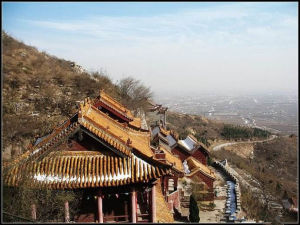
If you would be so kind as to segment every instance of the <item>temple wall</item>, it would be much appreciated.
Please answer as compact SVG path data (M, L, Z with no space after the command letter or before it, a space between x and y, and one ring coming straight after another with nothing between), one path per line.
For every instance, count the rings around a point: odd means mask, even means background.
M178 189L177 191L175 191L172 193L168 195L167 196L167 200L169 209L171 210L173 209L172 206L177 209L179 209L180 206L179 191Z
M173 149L172 148L172 152L174 155L178 155L181 161L183 161L190 156L188 153L184 153L183 150L181 150L176 147Z
M213 184L214 180L211 178L207 176L206 176L199 171L195 174L193 175L196 176L202 180L208 187L208 188L211 192L213 189Z
M199 149L195 151L192 155L192 156L202 163L202 164L207 165L207 157L205 153L204 153Z

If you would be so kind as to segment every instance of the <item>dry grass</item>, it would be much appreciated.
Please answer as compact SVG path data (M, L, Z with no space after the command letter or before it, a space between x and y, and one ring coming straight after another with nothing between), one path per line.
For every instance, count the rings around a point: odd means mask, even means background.
M25 141L33 140L36 134L36 127L41 131L38 135L43 135L49 132L50 126L57 124L63 121L73 114L76 110L76 101L80 101L87 97L95 97L99 95L99 90L103 89L113 97L122 102L124 99L128 99L128 96L121 94L119 85L113 83L109 76L101 72L88 73L79 71L73 62L55 57L43 52L39 52L36 48L26 45L20 41L19 42L2 31L3 45L3 113L3 119L4 123L3 127L3 131L4 148L17 140L20 145ZM143 102L133 102L133 109L139 108ZM141 84L142 89L135 90L138 95L143 88ZM19 122L19 126L15 123Z
M212 152L214 158L220 160L227 159L231 165L236 165L238 168L248 172L252 176L256 178L261 183L264 190L276 198L279 202L287 195L290 197L297 196L297 183L296 179L297 175L297 137L280 137L272 141L265 143L257 143L254 147L254 157L251 161L249 158L244 158L231 151L221 150ZM246 208L248 214L255 218L271 220L273 216L272 212L266 211L265 206L260 204L254 196L248 191L244 189L242 192L242 203Z

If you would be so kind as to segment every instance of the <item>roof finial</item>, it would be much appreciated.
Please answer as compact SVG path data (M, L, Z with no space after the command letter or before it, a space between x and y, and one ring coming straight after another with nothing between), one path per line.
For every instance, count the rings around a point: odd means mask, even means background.
M133 144L132 143L132 142L130 138L128 138L127 141L127 145Z

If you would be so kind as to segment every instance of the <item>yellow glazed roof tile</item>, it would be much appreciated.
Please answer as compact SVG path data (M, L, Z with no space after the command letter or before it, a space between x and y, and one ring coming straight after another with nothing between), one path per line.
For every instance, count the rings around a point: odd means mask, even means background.
M206 175L207 176L212 177L210 178L214 179L216 178L214 172L211 170L206 166L194 158L194 157L191 156L186 159L186 160L190 170L191 170L191 173L188 175L191 176L198 171L199 171Z
M167 130L160 126L160 130L162 134L163 133L165 136L168 136L170 133L171 132Z
M149 157L154 156L154 155L150 148L150 131L139 131L129 128L126 124L122 124L117 121L113 119L90 104L86 103L80 106L81 116L80 124L86 126L85 122L89 124L92 124L99 127L105 128L107 132L113 135L119 139L124 143L128 144L129 146L134 148L143 154Z
M120 103L108 95L102 90L100 90L100 100L103 100L103 102L108 104L113 108L121 112L125 115L130 119L133 120L134 117L130 110L128 109Z
M136 117L132 120L134 121L129 122L129 124L137 128L141 128L141 119L140 118L136 118Z
M53 152L46 157L41 161L30 161L23 165L20 164L11 168L8 172L4 174L4 181L5 185L12 186L25 185L33 188L46 187L53 189L75 188L90 187L116 186L121 183L126 184L148 181L152 178L157 178L169 172L168 169L159 168L148 163L136 156L125 158L102 155L97 152L84 152L68 151L66 152Z
M165 154L166 159L168 162L173 164L176 169L182 172L184 171L183 165L179 157L178 157L174 155L170 152L161 146L160 145L160 150L162 150Z

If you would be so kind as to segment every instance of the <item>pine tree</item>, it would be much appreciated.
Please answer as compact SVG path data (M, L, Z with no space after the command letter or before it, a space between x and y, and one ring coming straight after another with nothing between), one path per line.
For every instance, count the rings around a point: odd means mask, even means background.
M199 209L196 201L193 195L191 195L190 198L190 207L189 211L190 209L189 220L191 222L199 222L200 220L199 213Z

